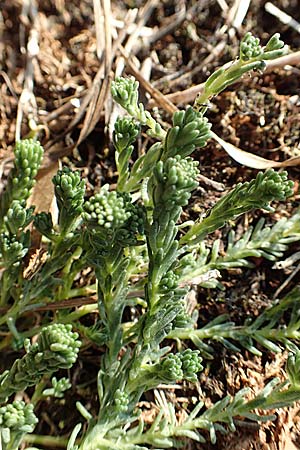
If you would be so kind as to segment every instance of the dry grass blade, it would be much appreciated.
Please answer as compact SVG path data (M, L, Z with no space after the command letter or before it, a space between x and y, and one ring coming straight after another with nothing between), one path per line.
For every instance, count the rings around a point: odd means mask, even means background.
M17 114L16 123L15 140L17 141L21 139L21 129L24 112L29 119L34 120L37 115L37 108L35 96L33 91L34 81L34 60L36 60L39 50L38 37L39 39L38 26L38 18L37 9L35 1L30 2L26 1L23 4L22 13L26 22L30 23L31 18L32 23L27 44L26 53L26 65L23 89L19 100ZM23 29L21 26L20 35L21 46L24 39L23 34Z
M247 14L251 1L252 0L235 0L235 1L232 7L228 13L228 19L234 28L240 28Z
M267 64L266 71L269 72L272 70L290 65L291 66L295 66L300 65L300 51L297 51L284 56L283 56L272 61L268 61Z
M202 84L199 84L183 90L165 95L165 98L175 104L180 104L184 105L190 103L194 101L197 95L203 89L204 85L204 83L200 83ZM149 107L153 107L156 103L154 99L149 102Z
M93 93L90 97L90 101L83 125L77 142L77 146L92 132L100 118L102 113L109 89L110 81L109 73L111 69L112 61L112 49L111 40L112 40L110 23L112 19L110 3L110 0L103 0L103 12L105 36L105 40L104 59L101 57L100 67L94 80L92 89ZM96 16L95 21L96 23Z
M134 31L129 34L129 37L124 47L125 52L126 56L130 54L132 56L136 54L140 48L142 43L141 44L140 36L145 25L149 18L150 18L154 8L156 7L159 2L156 0L148 0L144 7L139 10L137 10L137 14L136 18L137 22ZM116 62L115 76L121 76L125 67L125 60L123 56L120 56ZM124 22L124 26L128 27L128 23Z
M297 21L292 17L270 2L265 3L265 10L274 16L278 18L282 23L287 25L289 26L299 33L300 33L300 23Z
M105 47L105 36L104 36L102 31L103 23L103 14L102 9L101 0L93 0L94 18L96 37L96 46L97 56L99 60L101 60Z
M153 43L159 40L166 35L170 33L175 29L180 26L180 25L186 18L187 13L186 6L184 2L181 2L180 9L179 11L178 11L168 19L168 23L164 26L161 27L154 33L148 38L148 44Z
M30 197L28 203L30 205L34 205L36 213L43 211L47 212L49 211L54 198L54 193L52 181L53 176L57 173L58 168L58 162L53 163L47 167L40 169L36 179L37 181L33 189L32 195Z
M254 154L245 151L240 149L232 144L222 139L215 133L211 131L212 138L216 140L228 154L234 160L239 163L250 168L258 169L277 168L296 166L300 165L300 156L290 158L284 161L280 162L266 159Z
M79 297L68 299L61 301L57 302L49 303L43 306L31 305L25 310L29 311L33 309L35 311L56 311L61 309L77 307L79 308L86 305L95 305L95 311L97 307L97 296L86 296L84 297ZM5 313L9 308L0 308L0 313Z
M112 33L111 28L112 16L110 0L103 0L104 23L105 39L105 75L108 75L111 68L112 60Z
M124 49L120 49L123 55L126 60L127 65L130 71L139 82L141 85L150 95L156 102L159 106L169 113L172 114L179 109L168 99L162 93L152 86L152 84L145 79L137 68L130 59L126 53Z
M217 0L218 3L220 7L223 11L223 12L227 12L229 8L228 5L225 0Z
M102 85L97 81L93 84L93 88L94 94L91 98L91 101L88 108L82 128L79 137L77 141L77 146L94 130L95 126L99 120L103 111L103 107L109 91L110 81L110 77L106 76L102 81Z

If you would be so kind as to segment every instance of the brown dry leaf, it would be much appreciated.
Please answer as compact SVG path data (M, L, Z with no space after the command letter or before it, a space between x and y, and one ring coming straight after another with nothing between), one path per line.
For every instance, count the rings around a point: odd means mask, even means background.
M53 201L54 195L52 180L53 176L57 173L58 167L58 161L54 161L49 167L45 168L41 168L37 176L37 181L33 189L32 195L31 195L27 204L32 205L36 206L35 211L36 213L44 211L49 212Z
M53 203L54 195L52 180L53 176L56 174L59 165L58 161L53 161L48 167L42 168L39 171L36 179L37 181L33 189L33 191L28 201L28 206L33 205L35 206L35 214L44 211L49 212ZM32 231L32 248L39 248L41 239L41 235L34 228Z
M110 79L107 75L101 82L96 75L91 91L95 94L91 96L89 105L86 114L84 122L81 130L80 135L77 141L77 146L92 132L100 118L103 108L104 103L107 95L109 91ZM99 73L99 75L102 71L102 68Z
M212 138L216 140L229 155L232 158L237 162L245 166L256 169L279 168L284 167L295 166L300 165L300 156L290 158L284 161L280 162L266 159L254 154L245 151L222 139L218 135L211 131Z

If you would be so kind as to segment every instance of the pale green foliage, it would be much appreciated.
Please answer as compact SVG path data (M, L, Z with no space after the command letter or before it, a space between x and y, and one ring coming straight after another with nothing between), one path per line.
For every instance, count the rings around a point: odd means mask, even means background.
M150 136L161 139L165 137L165 132L162 128L158 122L156 122L148 111L145 111L143 104L138 102L139 98L138 89L139 85L137 81L133 78L121 78L116 78L111 87L111 93L114 100L118 103L135 119L142 125L147 125L148 129L149 128L147 132Z
M70 381L66 378L62 378L58 380L57 380L56 376L51 379L52 384L52 388L45 389L43 392L44 397L45 396L52 396L58 398L63 398L64 396L64 392L69 389L70 389L72 385L71 385Z
M249 31L244 37L241 42L240 47L240 61L260 60L269 60L274 59L280 56L286 52L287 48L282 40L280 40L280 36L278 32L272 36L267 43L265 47L261 47L259 39L254 37Z
M140 124L133 119L129 117L119 117L116 121L114 129L113 137L113 141L115 149L115 156L116 164L119 175L118 177L117 188L119 191L124 190L129 179L130 174L129 165L129 160L131 156L134 149L133 143L136 141L140 128Z
M290 354L287 361L286 370L290 381L296 391L300 389L300 352L298 351Z
M14 236L10 236L4 233L0 234L0 252L2 261L2 265L7 268L15 264L19 265L19 261L22 260L27 253L29 248L29 234L27 233L22 235L22 237L18 239Z
M26 354L20 359L16 360L10 369L1 374L0 379L0 401L6 401L8 397L14 393L25 389L26 387L34 385L39 381L44 374L51 374L57 370L70 368L76 360L78 355L80 344L77 333L71 331L71 325L56 324L52 324L43 328L38 337L37 342L31 345L27 342Z
M20 229L24 229L32 220L32 214L34 210L34 206L25 210L21 202L18 200L13 200L10 207L7 212L6 216L4 217L5 225L11 235L17 235Z
M250 258L265 258L269 260L274 261L283 256L284 252L288 249L288 245L293 242L299 241L300 235L300 210L298 210L289 218L282 218L271 227L265 225L266 220L262 217L253 228L251 225L240 238L236 239L234 229L229 231L227 244L223 250L223 255L219 252L221 243L219 239L215 240L211 248L208 248L203 241L196 245L193 254L186 255L180 262L180 267L176 268L181 275L180 280L183 282L189 280L196 280L205 287L222 287L217 278L205 279L205 275L214 274L214 272L237 267L253 267L253 263Z
M28 198L35 183L35 177L37 174L43 155L43 149L39 143L32 140L18 141L15 148L15 157L14 166L10 174L5 191L1 197L1 204L0 227L3 228L3 221L8 210L12 205L13 200L18 200L24 203Z
M271 200L282 200L292 195L293 191L293 182L287 179L287 172L276 173L273 169L269 169L264 173L260 172L255 179L244 183L240 183L229 193L216 203L207 217L200 221L195 223L181 240L182 243L188 243L192 245L202 241L206 235L223 226L228 221L248 211L252 208L262 208L269 211L273 211L273 208L269 204Z
M0 408L0 445L2 450L17 450L24 435L33 431L38 420L33 411L33 405L30 404L26 405L24 401L17 400Z
M154 202L162 208L164 208L168 211L173 212L174 220L177 220L177 208L180 207L186 206L191 195L191 191L198 186L197 179L199 172L197 168L198 163L190 158L183 158L178 155L177 156L168 158L165 162L159 161L154 168L154 175L155 181L153 181L154 187Z
M300 288L296 288L284 298L270 307L265 309L255 320L246 320L244 325L237 325L233 322L228 320L229 316L225 315L219 316L201 328L196 329L192 327L183 329L175 329L169 332L168 338L189 339L209 358L213 359L213 349L206 341L211 341L216 340L220 342L232 351L240 351L240 347L243 347L254 354L261 356L262 353L258 346L264 347L272 352L277 353L282 351L282 347L296 352L297 348L293 343L293 339L300 340L299 304L300 298ZM283 321L284 314L289 311L289 321Z
M277 33L272 36L265 47L261 47L259 39L254 37L249 31L240 42L240 57L234 62L229 65L225 65L213 73L207 80L204 87L203 92L199 94L195 101L194 108L205 110L207 101L215 95L221 92L240 78L246 73L252 70L264 70L266 66L265 61L275 59L287 53L288 49L280 39L280 35Z
M12 431L16 431L29 432L33 430L34 426L37 422L37 418L35 416L33 412L33 405L27 405L22 401L15 401L12 403L7 405L0 408L0 428L8 428Z
M162 158L165 159L174 156L178 156L185 157L191 154L196 148L200 148L206 145L207 140L210 136L210 128L211 126L206 118L200 113L194 110L192 107L188 107L186 111L179 111L174 113L173 118L173 126L168 130L164 144L164 153Z
M138 82L131 78L116 78L111 87L112 97L130 116L117 118L113 132L113 141L118 178L114 189L107 185L85 200L85 187L79 172L64 167L52 179L58 210L58 221L46 212L34 215L33 207L25 208L44 151L37 142L29 140L16 144L15 163L1 200L0 254L3 271L0 288L1 307L6 311L0 319L1 331L17 349L24 343L27 352L0 375L0 401L7 404L0 407L0 426L3 449L17 449L26 432L32 432L36 421L32 406L8 401L11 395L35 385L31 401L34 405L47 395L61 399L71 384L67 378L51 378L58 369L68 369L76 362L80 345L76 329L83 335L89 347L89 341L101 348L97 385L100 408L96 418L79 402L78 409L88 424L82 433L80 423L75 427L67 446L67 450L140 450L148 448L174 448L181 445L184 438L205 442L200 430L208 430L212 443L216 441L218 431L235 431L235 416L257 421L272 418L254 413L257 408L265 410L299 401L299 352L295 344L300 338L299 302L300 294L297 288L280 301L238 326L226 316L220 316L201 327L196 327L197 315L189 312L185 299L190 282L208 287L220 287L221 270L252 265L249 258L260 257L275 260L283 255L289 243L300 240L299 213L268 228L262 219L237 240L233 231L228 234L228 246L221 252L219 239L209 247L205 240L207 235L236 219L240 215L255 208L273 211L271 202L284 200L293 194L293 184L284 172L267 171L259 173L254 180L240 184L223 196L207 214L194 221L180 223L184 208L199 185L199 166L191 154L205 145L210 136L210 125L205 116L206 102L250 70L262 70L268 60L284 54L286 50L278 35L274 35L264 48L250 33L241 42L239 58L229 66L221 68L209 77L194 106L174 113L171 127L166 131L139 102ZM232 351L239 351L242 347L259 356L263 347L273 352L279 352L286 348L291 352L287 364L288 379L281 384L276 378L249 401L249 390L242 390L233 397L226 397L206 410L200 399L192 411L188 405L185 421L178 422L175 408L160 393L160 410L151 426L145 426L140 415L139 402L145 392L157 388L163 383L197 383L208 358L214 358L213 340L220 342ZM97 293L98 314L91 327L79 319L96 310L94 304L57 312L53 316L41 313L41 330L25 330L28 311L92 293ZM25 228L32 222L43 237L44 259L27 274L24 260L31 246L31 232ZM135 145L142 129L153 141L141 156L135 157ZM31 345L26 338L36 334ZM186 347L190 340L197 350Z
M85 187L84 182L81 178L79 172L73 172L68 168L65 167L57 172L57 173L53 178L53 182L55 190L55 195L59 211L59 218L58 222L60 229L60 234L64 236L68 232L73 231L72 229L75 219L81 214L84 199Z

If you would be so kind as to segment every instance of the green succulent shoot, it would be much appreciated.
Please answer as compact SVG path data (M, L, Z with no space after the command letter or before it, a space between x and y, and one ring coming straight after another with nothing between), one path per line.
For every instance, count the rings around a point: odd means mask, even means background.
M206 235L223 226L228 220L233 219L242 214L254 208L261 208L270 211L275 211L270 205L270 201L280 201L285 199L293 194L293 182L289 180L287 172L277 172L272 169L258 173L257 177L249 182L239 183L232 191L217 202L207 217L195 223L182 239L180 243L192 242L194 243L202 241Z
M9 208L16 208L16 203L12 204L14 200L19 202L19 205L25 207L26 202L30 195L35 182L35 178L38 172L43 156L43 149L40 143L31 139L27 139L16 143L14 151L15 154L14 165L9 175L5 189L0 198L0 228L3 228L3 224ZM18 207L18 221L20 219L20 207ZM10 215L13 213L10 210ZM16 209L14 213L17 214Z
M130 175L129 166L129 161L135 146L132 145L136 140L140 130L140 126L138 122L130 117L119 117L115 123L113 137L113 141L115 149L115 157L118 173L117 190L122 192Z
M5 401L14 393L25 389L38 383L43 375L52 373L60 369L69 369L76 361L81 343L78 339L78 334L72 331L72 326L69 324L65 325L61 324L52 324L44 327L39 335L36 343L32 344L28 342L26 344L27 353L20 359L15 360L11 368L0 375L0 401Z
M63 236L69 232L73 231L77 219L81 213L84 200L85 186L84 182L81 178L79 171L72 172L70 168L65 167L61 170L59 170L52 180L55 188L55 195L59 212L59 217L58 221L60 229L60 234Z
M205 146L210 136L210 131L211 125L206 117L205 117L190 106L184 111L178 111L174 113L172 121L174 125L168 130L167 135L164 141L164 151L162 157L164 160L170 157L174 157L179 155L183 158L190 155L195 149Z
M258 39L247 33L241 42L238 59L219 69L209 77L192 107L174 113L171 126L166 130L139 101L138 82L132 78L116 78L111 87L112 98L130 115L116 119L113 134L117 175L116 188L105 185L89 199L85 199L85 188L79 172L65 167L52 178L59 213L58 224L54 224L50 213L45 212L34 215L34 207L26 208L26 203L32 190L43 153L42 145L32 140L17 142L14 165L1 198L0 249L2 276L0 283L0 302L5 312L0 321L4 336L13 337L17 350L24 343L26 353L0 375L0 402L5 403L16 393L38 384L32 398L32 404L46 396L61 399L72 384L66 377L58 379L52 375L59 370L71 368L77 359L80 347L79 334L73 331L71 323L100 349L100 361L97 383L100 408L95 418L82 406L78 408L88 422L83 435L79 435L80 424L76 426L67 445L68 450L105 450L112 449L141 450L147 448L174 448L183 444L181 438L190 438L202 443L205 439L197 430L207 430L214 444L218 431L235 430L234 417L239 416L254 420L263 420L252 410L287 405L300 398L299 377L300 357L292 341L299 338L299 291L263 312L256 319L237 326L225 316L217 317L201 328L197 327L197 307L192 314L186 296L191 282L214 288L218 287L219 271L227 268L249 266L249 258L262 256L274 260L283 254L289 243L300 239L299 212L291 219L268 228L261 222L238 239L231 232L226 249L216 240L211 247L204 239L227 222L254 208L272 211L271 201L283 201L293 193L293 183L287 179L287 173L268 170L249 182L241 183L225 195L201 219L182 223L183 208L187 206L193 191L199 187L199 164L191 155L196 149L204 147L211 134L210 125L205 117L207 101L251 70L263 70L267 61L284 54L287 48L276 33L263 48ZM167 402L150 426L144 427L138 404L144 392L158 387L161 383L198 382L199 373L203 370L203 357L213 358L213 347L205 341L214 339L236 352L241 346L257 355L261 354L255 343L275 353L282 345L294 350L287 362L288 380L282 383L274 379L252 400L246 400L247 390L241 390L233 398L227 396L203 412L201 400L180 424L173 404ZM32 432L37 421L32 406L20 401L13 401L0 407L0 447L4 450L17 450L25 434ZM31 245L29 225L32 221L45 238L42 242L47 254L38 270L28 277L23 274L23 261ZM98 294L92 305L81 305L75 309L43 314L42 309L53 301L55 310L63 301L91 293ZM26 338L35 332L24 330L27 320L26 316L19 333L20 318L39 305L42 323L46 324L32 343ZM150 143L141 156L137 156L139 148L137 138L141 130L147 133ZM53 445L65 445L65 438L56 437ZM83 323L80 318L92 312L93 327L90 319ZM179 350L176 354L172 352L171 340L175 340ZM93 283L84 285L87 270ZM199 349L185 348L184 339ZM51 379L51 385L45 389L45 382Z
M33 411L33 404L25 404L25 401L17 400L1 407L0 408L0 445L2 450L18 450L19 447L25 434L32 433L38 421L38 420Z
M142 125L147 125L149 129L147 132L150 136L155 138L162 139L165 137L166 133L158 122L156 122L149 112L145 110L143 104L139 102L139 95L138 91L139 87L139 83L132 77L118 77L111 83L111 93L114 100L116 102L121 106L135 119Z
M266 66L265 61L275 59L287 53L288 48L280 39L280 35L277 33L270 38L265 47L261 47L259 39L254 37L249 31L241 41L240 46L239 58L234 62L221 67L210 76L205 83L203 91L197 97L194 104L194 109L205 111L207 107L207 102L214 96L218 94L239 79L246 73L252 70L264 70Z
M69 379L64 377L58 380L57 380L56 376L51 379L52 387L44 390L43 392L43 396L52 396L56 398L63 398L64 396L65 391L71 388L71 383Z

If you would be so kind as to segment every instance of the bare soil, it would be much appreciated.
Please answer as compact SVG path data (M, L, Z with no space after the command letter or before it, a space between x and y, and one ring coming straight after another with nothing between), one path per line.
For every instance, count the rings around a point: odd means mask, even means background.
M214 69L236 57L240 38L249 30L264 42L276 31L294 52L300 48L300 34L265 10L265 0L252 0L247 11L246 1L182 0L156 0L95 1L95 11L92 0L39 0L28 2L20 0L2 0L0 14L0 168L4 179L11 166L15 139L37 133L46 153L33 202L39 210L49 207L53 196L51 178L61 163L79 169L86 181L89 194L106 182L114 183L116 175L112 147L110 143L111 125L117 111L110 98L109 85L115 74L140 74L141 99L162 123L170 124L171 118L168 100L182 109L196 97L189 89L203 82ZM246 77L216 98L207 113L214 130L219 136L243 149L276 162L300 155L299 134L300 62ZM199 319L203 325L220 313L228 313L235 322L243 323L248 316L257 316L264 307L272 302L274 292L285 282L290 272L274 270L270 261L256 259L254 269L238 270L223 274L224 291L198 289L197 296L199 307ZM264 351L262 359L245 352L233 353L217 344L213 344L218 357L209 363L199 381L207 406L247 385L257 392L273 376L282 377L286 355L277 355ZM300 448L299 405L276 412L277 420L259 426L241 419L237 424L237 432L220 437L216 445L187 443L185 449L213 450L290 450ZM69 433L80 419L74 403L79 400L91 411L97 411L96 387L99 353L96 348L88 347L81 352L79 363L72 373L73 385L78 387L64 402L40 405L41 420L35 432L39 434L62 435ZM258 173L233 161L219 145L212 141L197 153L203 179L187 214L193 218L204 208L210 208L222 194L222 190L253 177ZM267 216L269 224L290 214L299 203L297 192L291 201L278 205L276 213ZM300 22L299 0L277 0L273 4ZM179 393L169 391L168 396L181 410L187 399L199 394L186 388ZM256 211L239 220L236 229L239 234L264 213ZM153 421L153 394L144 398L145 420ZM234 26L234 7L243 3L246 15L241 24ZM290 178L298 185L299 167L288 168ZM149 93L149 85L164 94L153 101ZM289 291L299 280L296 274L280 295ZM144 135L139 145L141 149L150 144ZM290 254L299 250L299 244L290 247Z

